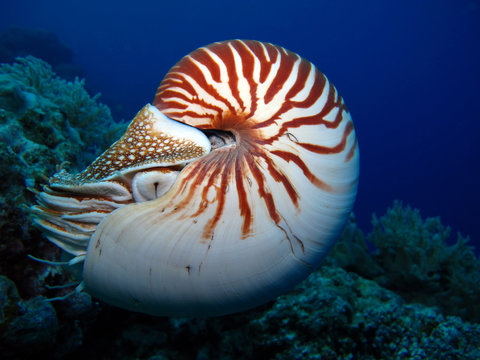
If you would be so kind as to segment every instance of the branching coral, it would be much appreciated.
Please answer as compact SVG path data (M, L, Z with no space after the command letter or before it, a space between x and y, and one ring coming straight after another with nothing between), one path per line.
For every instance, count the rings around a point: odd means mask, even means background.
M477 260L471 247L467 245L469 240L458 233L456 244L448 245L451 229L442 225L439 218L422 219L419 211L396 201L383 217L372 216L373 231L365 239L362 232L352 220L347 224L339 242L335 246L327 261L367 278L375 280L381 285L398 293L409 303L418 302L426 305L439 307L445 314L456 315L470 321L480 322L480 261ZM370 253L366 242L373 244L374 251Z
M327 263L344 268L345 270L354 272L366 278L371 279L381 275L384 271L372 258L362 230L356 225L355 216L352 212L348 221L339 240L335 245L332 251L328 256L326 260Z
M97 152L113 142L125 126L125 124L116 125L112 120L109 108L98 102L99 94L91 97L84 88L85 82L77 78L72 83L56 76L48 63L30 56L24 58L18 58L13 65L3 64L0 68L0 103L9 116L14 117L24 130L28 130L31 140L47 146L51 149L63 142L72 142L62 155L71 156L79 150L85 151L84 146L95 144ZM78 166L82 168L93 159L94 151L90 152ZM73 144L72 138L82 142L77 145ZM52 141L51 131L56 133ZM104 131L97 131L100 127Z
M397 201L387 212L385 216L379 219L374 215L372 220L373 231L367 238L376 248L372 256L376 263L384 270L384 274L376 278L380 284L397 292L410 302L419 302L432 306L440 306L445 313L458 315L472 321L480 321L480 263L476 258L471 248L467 245L468 239L458 234L456 244L448 245L451 229L443 226L438 217L422 219L419 210L406 206Z

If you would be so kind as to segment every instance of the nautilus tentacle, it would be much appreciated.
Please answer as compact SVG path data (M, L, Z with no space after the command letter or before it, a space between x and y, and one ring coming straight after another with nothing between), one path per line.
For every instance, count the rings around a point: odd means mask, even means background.
M127 309L157 315L201 316L218 315L240 311L263 303L288 290L314 270L339 234L353 205L357 188L359 164L358 146L350 114L336 89L314 65L295 54L280 47L261 42L233 40L209 45L192 52L171 69L159 87L152 106L144 108L130 126L125 135L80 175L56 174L38 197L37 220L50 240L75 255L85 254L83 277L86 291L107 302ZM146 130L144 118L165 120L150 125L155 131ZM131 162L122 162L134 153ZM158 140L160 132L169 134Z

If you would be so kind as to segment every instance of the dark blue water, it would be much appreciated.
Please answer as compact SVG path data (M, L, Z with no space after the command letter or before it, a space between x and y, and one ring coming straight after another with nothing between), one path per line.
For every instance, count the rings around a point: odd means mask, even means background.
M364 231L369 231L371 213L383 214L396 198L421 209L423 216L441 216L443 222L465 235L469 234L476 245L480 244L479 208L480 198L480 1L469 0L431 1L406 0L394 2L381 0L371 1L252 1L137 1L133 2L86 0L80 2L23 0L11 1L1 0L0 5L0 32L13 25L51 30L75 52L75 62L83 68L88 88L94 92L101 92L103 101L110 105L116 118L131 118L146 102L151 102L157 86L167 71L183 56L200 46L216 41L234 38L246 38L276 43L300 54L314 63L333 81L345 99L352 113L359 138L361 153L361 172L359 192L355 210L359 222Z

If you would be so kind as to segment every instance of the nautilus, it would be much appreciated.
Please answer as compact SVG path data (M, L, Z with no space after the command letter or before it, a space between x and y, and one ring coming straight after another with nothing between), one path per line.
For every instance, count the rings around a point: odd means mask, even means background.
M343 228L355 200L359 171L359 149L353 123L348 109L336 89L313 64L294 53L269 43L247 40L233 40L214 43L196 50L183 58L168 72L158 88L152 104L148 104L139 111L122 137L80 173L70 174L64 169L57 172L37 194L37 204L32 207L35 221L49 240L71 255L73 260L83 265L83 290L103 301L125 309L160 316L213 316L239 312L267 302L290 289L317 268Z

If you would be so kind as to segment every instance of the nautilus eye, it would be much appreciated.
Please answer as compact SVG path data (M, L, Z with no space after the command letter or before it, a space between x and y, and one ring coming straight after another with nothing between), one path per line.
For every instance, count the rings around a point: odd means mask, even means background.
M268 43L234 40L207 45L187 55L169 71L157 91L153 104L145 107L138 113L123 136L85 170L79 174L57 173L37 196L38 204L33 207L37 222L49 239L66 251L83 260L83 277L85 290L100 299L119 307L155 315L182 316L212 316L242 311L266 302L291 288L316 268L342 229L355 199L358 179L359 153L353 123L343 100L334 87L314 65L292 52Z

